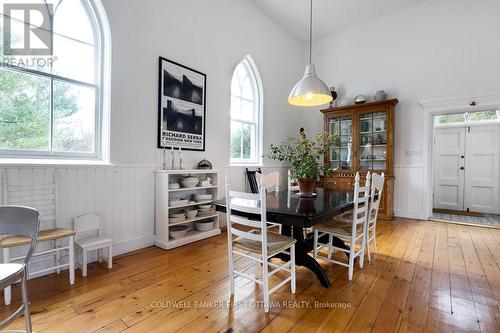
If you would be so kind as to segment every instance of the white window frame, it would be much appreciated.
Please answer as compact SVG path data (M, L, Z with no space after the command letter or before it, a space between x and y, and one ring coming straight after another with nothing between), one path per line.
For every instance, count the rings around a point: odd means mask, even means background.
M438 115L434 117L434 127L437 128L466 127L473 126L487 125L491 125L500 124L500 110L495 110L487 109L485 110L477 110L473 112L454 113ZM468 114L479 112L487 112L490 111L495 111L497 115L497 119L491 120L482 120L472 121L468 119ZM466 121L462 122L439 124L439 116L454 115L457 114L463 114Z
M94 64L95 78L94 83L90 83L46 72L15 66L5 64L0 61L0 69L16 72L23 74L30 75L39 76L50 80L50 127L49 150L45 151L41 150L0 149L0 159L16 158L31 159L86 160L94 160L98 161L109 162L109 142L110 82L111 37L109 23L104 8L99 0L82 0L81 3L86 12L93 30L95 39L93 47L95 47L94 58L95 56ZM54 81L62 82L95 89L94 140L94 152L89 153L85 152L58 152L52 150L53 120L54 109L53 96L53 91ZM71 40L87 45L91 45L75 39ZM71 39L71 37L64 37Z
M242 124L250 124L255 126L256 130L254 144L252 148L255 153L254 159L234 158L231 157L231 135L230 138L230 147L229 151L230 157L230 166L238 166L240 165L247 166L251 165L256 166L262 166L263 138L263 88L260 74L254 61L250 55L246 55L235 67L236 71L237 66L244 62L246 68L250 70L251 79L255 85L254 89L256 96L253 102L257 110L255 110L255 119L253 122L235 118L233 117L230 109L230 128L232 122L238 122ZM245 100L242 96L235 96L231 91L231 101L233 97ZM243 149L243 144L241 144L241 149Z

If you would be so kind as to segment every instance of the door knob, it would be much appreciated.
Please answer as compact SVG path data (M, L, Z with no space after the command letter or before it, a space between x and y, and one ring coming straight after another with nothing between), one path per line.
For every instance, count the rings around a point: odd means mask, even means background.
M465 169L462 165L460 168L460 170L464 170Z

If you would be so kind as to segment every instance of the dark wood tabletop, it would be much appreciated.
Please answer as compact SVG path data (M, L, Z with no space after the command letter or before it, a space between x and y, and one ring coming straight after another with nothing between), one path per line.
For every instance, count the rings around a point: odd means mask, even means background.
M298 192L281 191L268 194L266 202L267 208L267 218L269 222L273 222L280 223L284 225L296 226L304 228L309 228L315 223L338 213L352 206L353 202L353 192L341 190L326 190L322 188L316 188L317 195L312 198L302 198ZM226 212L226 204L225 199L214 201L217 211Z
M282 224L282 234L296 239L296 264L302 266L306 267L315 273L322 284L326 287L330 287L330 282L326 273L315 259L308 254L312 250L313 244L312 234L305 238L303 229L312 227L315 224L325 219L332 217L353 206L353 192L341 190L328 190L321 188L316 188L316 197L310 198L301 197L299 193L295 192L281 191L273 193L269 193L266 200L267 210L266 208L267 221ZM225 198L214 202L217 211L222 212L226 212L226 205ZM343 247L347 246L339 239L335 239L334 242L336 246ZM233 210L234 214L246 216L252 218L250 214L239 212ZM283 260L289 260L286 254L280 254ZM326 243L326 240L322 239L321 242ZM245 205L252 204L247 201Z

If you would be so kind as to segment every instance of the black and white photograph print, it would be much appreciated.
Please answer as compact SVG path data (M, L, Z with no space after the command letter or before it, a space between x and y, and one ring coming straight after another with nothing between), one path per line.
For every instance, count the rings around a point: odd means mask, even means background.
M162 148L179 147L183 149L205 151L205 118L206 108L205 103L206 75L202 73L164 58L160 57L159 72L159 119L158 148Z

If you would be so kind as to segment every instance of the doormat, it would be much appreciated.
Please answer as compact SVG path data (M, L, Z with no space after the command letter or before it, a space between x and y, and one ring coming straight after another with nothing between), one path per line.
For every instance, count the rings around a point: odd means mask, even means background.
M484 217L484 215L483 213L467 211L460 211L444 209L440 209L434 208L433 211L434 213L451 214L469 216L480 217Z

